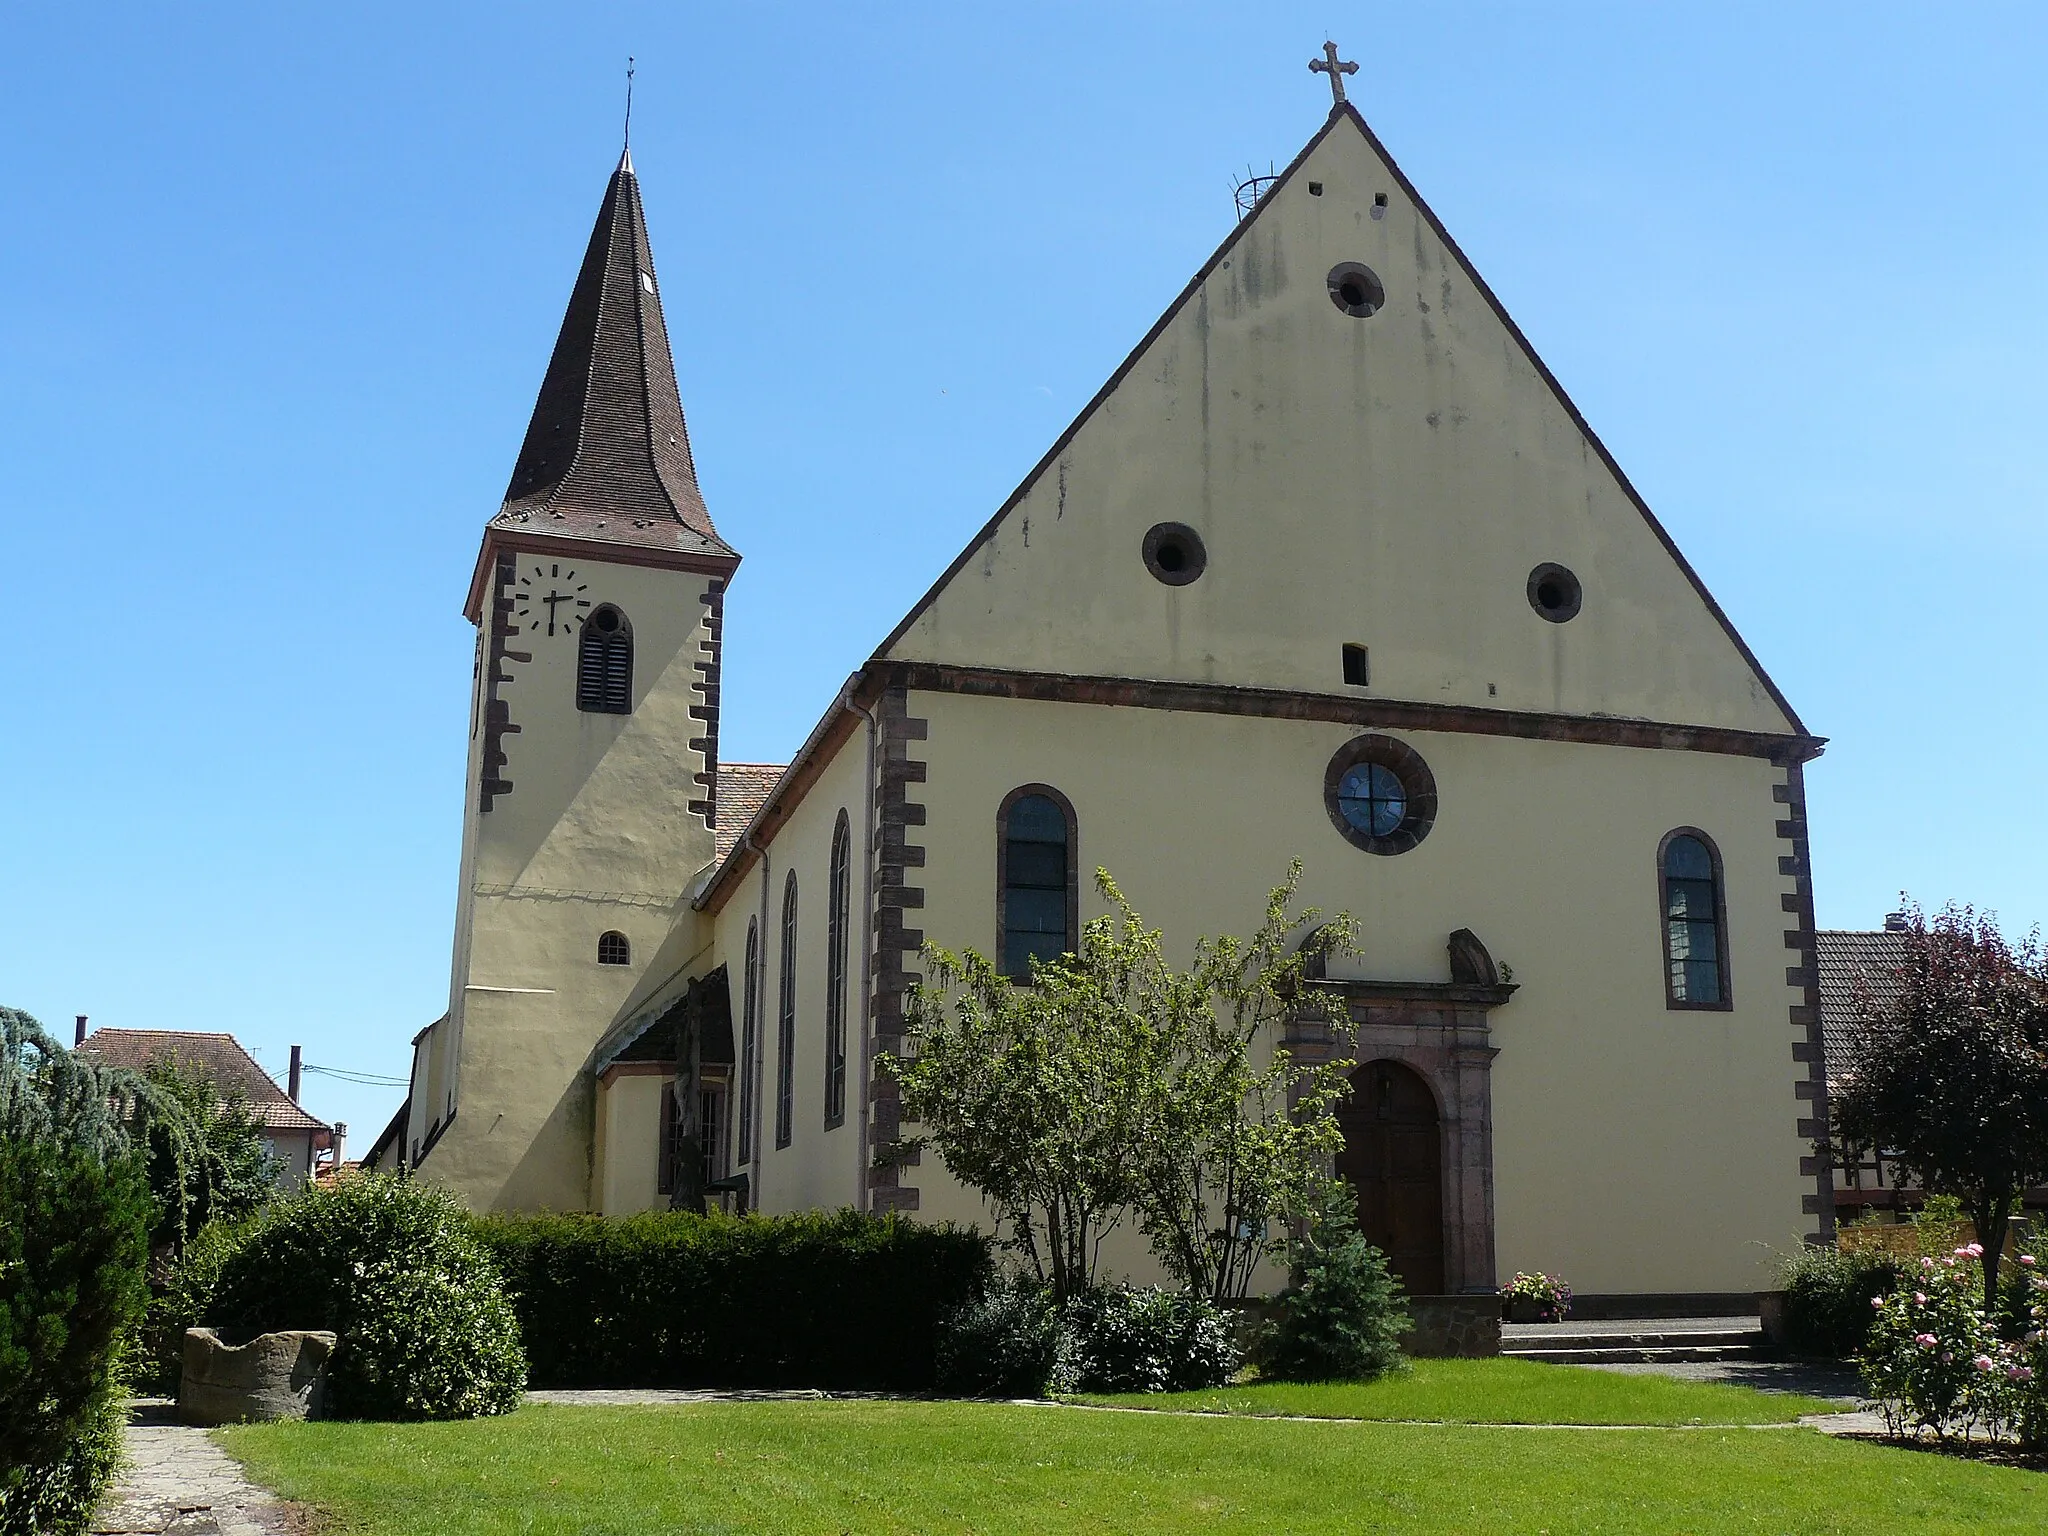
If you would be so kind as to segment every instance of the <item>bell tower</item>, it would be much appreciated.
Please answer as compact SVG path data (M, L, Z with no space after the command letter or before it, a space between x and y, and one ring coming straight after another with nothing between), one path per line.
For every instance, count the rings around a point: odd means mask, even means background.
M611 176L501 509L486 525L464 612L478 629L458 907L448 1014L416 1042L404 1159L478 1208L577 1209L588 1204L592 1106L586 1058L633 997L656 955L696 921L683 891L714 856L722 596L740 556L718 536L697 482L634 165L627 152Z

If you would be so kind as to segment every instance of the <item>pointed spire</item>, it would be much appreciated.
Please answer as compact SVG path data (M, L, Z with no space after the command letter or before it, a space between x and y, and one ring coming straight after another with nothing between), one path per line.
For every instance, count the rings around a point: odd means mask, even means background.
M697 483L657 286L639 190L630 154L624 152L608 186L506 495L493 525L728 559L735 554L718 536Z

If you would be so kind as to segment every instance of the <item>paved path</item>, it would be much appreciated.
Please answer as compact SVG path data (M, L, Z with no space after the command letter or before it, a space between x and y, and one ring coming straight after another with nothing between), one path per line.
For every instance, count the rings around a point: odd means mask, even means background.
M160 1400L140 1400L132 1406L125 1436L126 1461L90 1529L97 1536L277 1536L305 1529L292 1507L248 1482L237 1464L209 1440L205 1430L177 1424L171 1405Z

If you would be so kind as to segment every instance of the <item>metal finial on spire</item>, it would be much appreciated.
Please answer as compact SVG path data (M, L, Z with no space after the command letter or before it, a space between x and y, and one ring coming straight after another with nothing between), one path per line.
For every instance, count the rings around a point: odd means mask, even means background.
M1310 60L1308 68L1314 73L1328 74L1333 96L1333 105L1341 105L1347 101L1342 76L1356 73L1359 66L1355 61L1340 61L1338 48L1334 41L1326 41L1323 46L1324 58Z
M626 92L623 142L625 150L630 151L630 128L635 62L633 56L629 56L626 74Z

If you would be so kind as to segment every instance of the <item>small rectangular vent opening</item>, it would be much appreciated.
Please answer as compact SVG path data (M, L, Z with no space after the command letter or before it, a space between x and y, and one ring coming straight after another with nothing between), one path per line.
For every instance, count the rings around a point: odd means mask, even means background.
M1369 686L1369 663L1367 646L1347 643L1342 648L1343 681L1352 686Z

